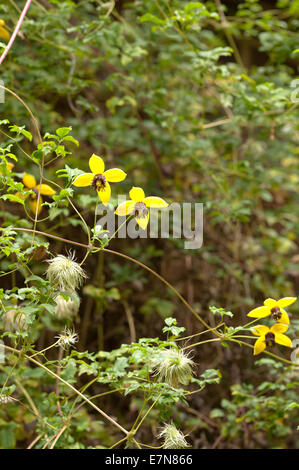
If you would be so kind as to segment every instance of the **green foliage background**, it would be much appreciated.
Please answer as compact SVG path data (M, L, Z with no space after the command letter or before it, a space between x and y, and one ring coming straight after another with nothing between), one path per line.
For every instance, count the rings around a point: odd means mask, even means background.
M0 79L29 105L43 134L55 135L57 128L70 127L73 138L48 147L61 157L45 167L45 177L63 186L66 180L57 171L67 167L88 171L88 159L92 153L103 156L107 166L123 168L129 176L113 194L112 203L116 203L116 191L127 192L133 185L143 187L147 195L154 194L172 202L204 202L204 243L199 250L185 250L180 240L112 240L111 248L128 254L153 268L177 288L210 325L217 325L209 306L215 305L235 313L228 323L234 327L245 322L248 311L268 297L277 298L296 295L298 284L298 195L299 112L294 81L298 75L298 46L299 2L284 0L272 2L250 0L245 2L222 1L192 2L183 0L89 1L35 0L32 5L12 49L0 69ZM179 405L174 398L167 413L184 432L193 448L211 447L296 448L296 391L298 372L266 359L255 362L251 351L234 344L226 348L210 343L193 352L199 377L206 369L221 369L222 382L212 384ZM165 318L174 316L190 335L197 333L198 323L170 292L148 273L111 255L100 253L87 259L88 285L83 288L79 315L75 324L80 340L77 355L111 351L131 342L127 313L133 316L137 339L160 337ZM7 92L5 103L0 105L1 119L19 126L14 134L3 124L0 139L3 156L11 152L18 157L14 170L16 175L10 194L15 194L24 171L39 177L37 166L20 149L37 159L38 137L24 106ZM19 233L11 247L2 237L1 272L13 270L16 263L26 263L28 258L36 276L43 276L48 249L55 254L67 251L63 243L37 236L39 252L30 252L30 235ZM10 404L0 410L0 448L25 447L34 439L34 417L20 406ZM51 219L38 224L39 230L86 244L84 227L62 193L55 203L44 207L42 215ZM58 441L58 447L109 446L115 442L103 423L94 418L93 410L81 407L81 414L76 415L72 430ZM56 426L57 412L53 383L40 369L20 366L16 376L26 389L39 388L40 394L35 396L41 415L50 416ZM107 396L102 403L124 422L133 421L142 398L130 395L120 400ZM33 337L39 350L48 347L61 325L47 310L40 318ZM32 227L21 205L2 199L0 217L2 226ZM91 227L97 197L89 190L74 190L74 202ZM11 33L25 2L5 0L0 6L0 15ZM5 291L24 284L25 272L21 267L14 275L0 278L3 302ZM151 445L158 445L149 432L166 418L151 414L143 436ZM64 378L72 382L79 366L76 352L65 364ZM295 304L292 308L290 337L295 338L299 328ZM46 286L36 283L39 293L29 292L27 299L36 299L45 290L41 303L46 304ZM27 292L13 291L17 302L26 299ZM33 135L32 142L19 129L23 125ZM80 260L86 252L78 247L75 254ZM289 360L289 349L280 351ZM83 367L79 380L85 383ZM28 309L28 318L36 313ZM107 354L107 362L114 360Z

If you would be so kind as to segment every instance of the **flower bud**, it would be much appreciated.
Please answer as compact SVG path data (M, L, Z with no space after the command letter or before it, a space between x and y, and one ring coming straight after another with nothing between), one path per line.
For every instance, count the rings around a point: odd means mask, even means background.
M48 260L49 266L46 272L47 278L53 286L57 286L60 290L65 291L73 291L81 286L86 275L84 271L78 263L74 259L74 253L68 257L60 254L50 260Z

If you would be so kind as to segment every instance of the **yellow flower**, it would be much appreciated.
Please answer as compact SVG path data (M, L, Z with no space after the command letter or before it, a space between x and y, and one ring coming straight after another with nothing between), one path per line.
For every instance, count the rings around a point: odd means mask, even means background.
M7 31L5 27L5 23L4 20L0 20L0 38L5 39L3 40L9 41L10 37L10 35L8 31Z
M31 210L35 215L38 202L38 206L37 215L41 212L43 200L41 195L50 196L54 195L55 192L49 185L45 184L38 185L34 176L25 173L22 181L26 189L32 190L34 194L30 194L29 199L29 206ZM28 195L20 195L18 192L18 197L24 198ZM40 193L39 202L38 199L38 195L39 191Z
M4 28L5 24L4 20L0 20L0 38L5 39L3 40L9 41L10 37L10 36L9 32Z
M137 187L133 187L129 193L131 200L125 202L119 205L115 212L118 216L134 215L139 226L144 230L147 226L149 218L149 213L148 208L164 208L168 206L168 203L161 198L152 196L149 197L145 197L145 194L142 188Z
M271 347L276 343L288 347L292 347L292 343L289 337L283 334L288 329L287 325L276 323L270 328L264 325L258 325L254 326L252 333L260 337L255 341L254 350L254 355L260 354L267 347L265 346Z
M289 318L286 312L283 308L288 306L295 302L297 298L293 297L286 297L277 301L273 299L269 298L264 301L264 306L256 308L249 312L247 316L255 318L263 318L271 315L274 320L281 323L288 324L290 323Z
M14 164L9 162L7 162L6 164L6 168L9 172L10 171L14 168ZM0 175L2 175L2 171L0 169Z
M85 173L76 177L72 184L77 187L81 187L92 186L97 192L100 199L105 206L107 205L110 199L111 193L111 188L109 183L113 182L120 182L124 180L127 176L125 172L120 169L116 168L110 169L105 171L105 165L103 159L97 155L93 154L89 160L89 166L92 173Z

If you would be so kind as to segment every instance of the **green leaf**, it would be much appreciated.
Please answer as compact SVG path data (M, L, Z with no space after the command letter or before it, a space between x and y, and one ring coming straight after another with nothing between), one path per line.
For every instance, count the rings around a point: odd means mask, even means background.
M61 128L60 128L56 130L56 134L62 139L64 138L71 132L72 128L73 127L63 127Z
M0 198L4 200L8 200L14 202L20 203L20 204L24 205L24 200L13 194L6 194L2 196L0 196Z

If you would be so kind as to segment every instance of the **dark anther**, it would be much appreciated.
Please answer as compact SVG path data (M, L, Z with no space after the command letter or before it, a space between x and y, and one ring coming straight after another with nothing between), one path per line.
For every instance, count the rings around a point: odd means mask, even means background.
M38 196L38 190L35 188L30 189L36 194L31 194L30 197L32 199L36 199Z
M105 188L106 186L106 179L104 175L102 174L98 174L94 176L92 183L92 187L96 190L100 190Z
M274 320L278 320L280 319L282 314L279 308L277 307L273 307L271 310L272 317Z
M275 337L274 333L270 332L269 332L265 335L265 339L267 347L272 347L275 343Z
M134 207L134 213L135 217L139 218L143 218L147 216L148 211L146 206L145 203L141 202L137 203L136 203Z

